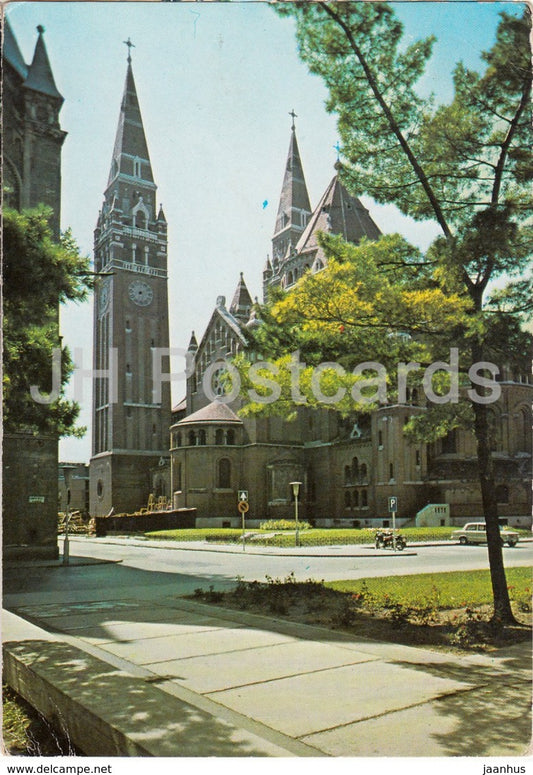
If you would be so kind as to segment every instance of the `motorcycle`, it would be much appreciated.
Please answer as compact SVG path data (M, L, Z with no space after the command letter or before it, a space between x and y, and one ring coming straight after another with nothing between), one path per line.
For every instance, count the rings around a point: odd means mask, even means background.
M403 551L407 544L406 538L397 532L395 536L392 530L387 530L383 529L376 532L375 541L375 549L383 548L388 549L393 549L395 544L396 550Z

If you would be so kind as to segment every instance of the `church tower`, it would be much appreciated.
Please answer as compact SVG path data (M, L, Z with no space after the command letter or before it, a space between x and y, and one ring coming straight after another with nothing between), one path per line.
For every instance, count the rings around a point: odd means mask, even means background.
M168 431L170 423L170 383L159 376L169 373L169 341L167 267L167 223L161 206L156 203L156 190L131 63L131 44L128 40L128 65L109 177L94 235L94 264L98 275L94 298L93 419L93 446L90 467L90 512L92 516L105 515L114 507L115 513L135 511L147 504L150 488L150 472L168 458Z
M61 129L59 115L64 100L56 86L44 39L44 28L41 24L37 28L38 36L31 65L25 63L6 15L4 19L3 62L4 66L2 103L3 109L3 183L4 205L20 210L35 207L43 202L54 210L50 222L54 238L59 238L61 199L61 149L67 133Z

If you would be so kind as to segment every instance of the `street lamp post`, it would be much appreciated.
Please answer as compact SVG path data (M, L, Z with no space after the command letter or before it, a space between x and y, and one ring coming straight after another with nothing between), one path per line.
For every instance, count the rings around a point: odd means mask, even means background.
M295 501L295 521L296 525L295 536L295 545L300 546L299 528L298 513L298 498L301 484L301 482L296 481L290 483L294 495Z
M63 560L62 558L63 565L69 565L70 556L69 555L69 529L70 511L69 507L70 503L70 474L74 466L64 465L62 467L66 491L66 501L65 524L65 534L63 548Z

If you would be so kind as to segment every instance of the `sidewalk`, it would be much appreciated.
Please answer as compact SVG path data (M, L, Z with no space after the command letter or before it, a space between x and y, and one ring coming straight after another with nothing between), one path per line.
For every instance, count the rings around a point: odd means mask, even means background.
M40 710L66 726L74 742L89 755L170 756L517 756L525 754L530 741L531 686L529 644L524 644L488 655L457 656L428 650L378 642L321 628L235 611L224 610L171 595L154 600L122 599L118 601L24 605L3 614L4 667L8 683Z

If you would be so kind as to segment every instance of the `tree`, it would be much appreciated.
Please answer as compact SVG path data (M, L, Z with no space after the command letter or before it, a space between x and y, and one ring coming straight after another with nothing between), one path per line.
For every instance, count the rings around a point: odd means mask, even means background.
M521 17L502 13L493 48L482 55L487 67L481 75L457 64L454 74L454 97L449 105L436 106L432 98L422 99L415 88L431 54L433 37L401 49L402 26L388 5L381 3L296 2L278 5L279 13L295 17L300 55L312 72L321 76L329 89L328 109L337 114L343 150L343 180L354 195L366 193L381 203L394 203L404 213L416 219L434 219L442 232L424 256L426 267L443 290L469 300L470 314L454 329L454 339L468 348L472 364L488 361L490 352L503 347L507 337L517 333L513 317L525 315L532 310L533 286L524 276L532 231L525 221L530 213L529 186L532 177L528 107L531 96L531 67L529 45L529 14L525 8ZM487 529L489 560L494 599L494 621L514 622L508 595L500 540L488 408L484 403L471 402L477 448L478 470ZM491 292L493 282L503 277L508 278L503 289Z
M7 432L21 430L58 435L82 435L86 429L74 426L79 410L78 403L64 399L63 390L74 368L67 348L61 346L58 317L58 304L68 300L85 301L90 284L89 259L81 256L69 230L62 235L58 243L53 241L49 220L52 212L46 207L22 212L5 209L3 215L3 371L4 427ZM61 374L59 395L49 403L39 403L32 398L31 387L37 386L40 394L50 394L53 387L53 349L61 353Z

